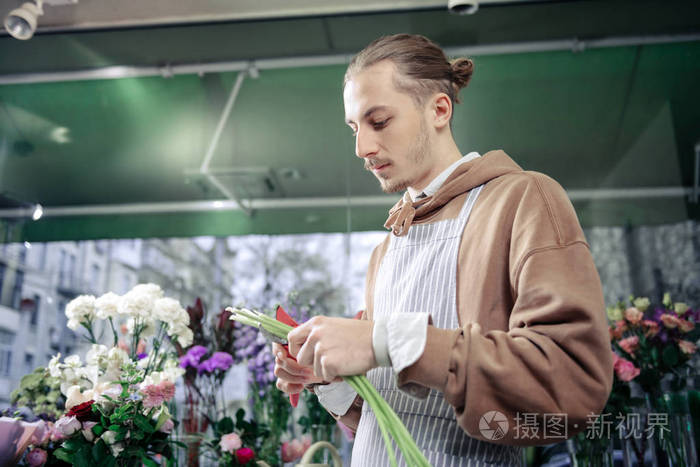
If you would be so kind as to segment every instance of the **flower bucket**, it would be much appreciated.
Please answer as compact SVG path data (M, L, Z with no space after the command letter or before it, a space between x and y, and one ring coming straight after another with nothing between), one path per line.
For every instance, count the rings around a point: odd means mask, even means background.
M329 451L333 460L333 467L342 467L342 461L336 448L328 442L324 441L313 443L305 453L297 467L330 467L330 464L325 464L311 463L314 455L317 450L325 448Z

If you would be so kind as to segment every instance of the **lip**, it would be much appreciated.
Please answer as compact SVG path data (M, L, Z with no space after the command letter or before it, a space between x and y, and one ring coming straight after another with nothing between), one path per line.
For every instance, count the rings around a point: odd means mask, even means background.
M389 167L391 165L388 163L373 167L372 170L374 173L379 172Z

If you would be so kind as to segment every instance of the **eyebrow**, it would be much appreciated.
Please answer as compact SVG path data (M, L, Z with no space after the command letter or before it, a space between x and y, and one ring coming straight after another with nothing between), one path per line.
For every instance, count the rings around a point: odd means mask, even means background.
M384 110L389 109L389 106L383 105L376 105L370 108L364 113L363 118L364 119L368 117L373 113L380 110ZM345 119L346 124L349 124L356 123L350 119Z

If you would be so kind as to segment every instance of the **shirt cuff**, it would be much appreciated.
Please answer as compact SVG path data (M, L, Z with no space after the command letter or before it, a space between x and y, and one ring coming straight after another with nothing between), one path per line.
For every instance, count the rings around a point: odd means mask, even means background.
M388 349L393 371L396 377L398 389L410 396L420 399L427 398L430 388L414 383L406 383L398 386L398 374L403 370L418 361L424 352L427 340L427 330L430 319L430 313L392 313L387 320L386 324Z
M390 357L387 339L387 320L384 318L379 318L374 320L372 339L372 344L376 362L379 367L391 367L392 363Z
M327 385L319 385L314 388L314 392L317 396L319 401L324 408L330 412L339 416L343 415L349 410L357 395L357 393L346 381L331 383Z

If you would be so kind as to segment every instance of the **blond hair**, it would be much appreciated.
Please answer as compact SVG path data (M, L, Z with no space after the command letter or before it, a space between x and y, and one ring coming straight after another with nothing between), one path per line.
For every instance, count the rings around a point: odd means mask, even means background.
M461 58L449 61L444 52L439 46L424 36L407 34L397 34L378 38L353 57L345 73L343 88L355 74L383 60L390 60L399 72L394 75L394 83L397 89L410 95L418 106L423 107L427 99L435 93L442 92L448 95L453 103L460 103L458 92L468 84L473 73L474 65L471 59Z

